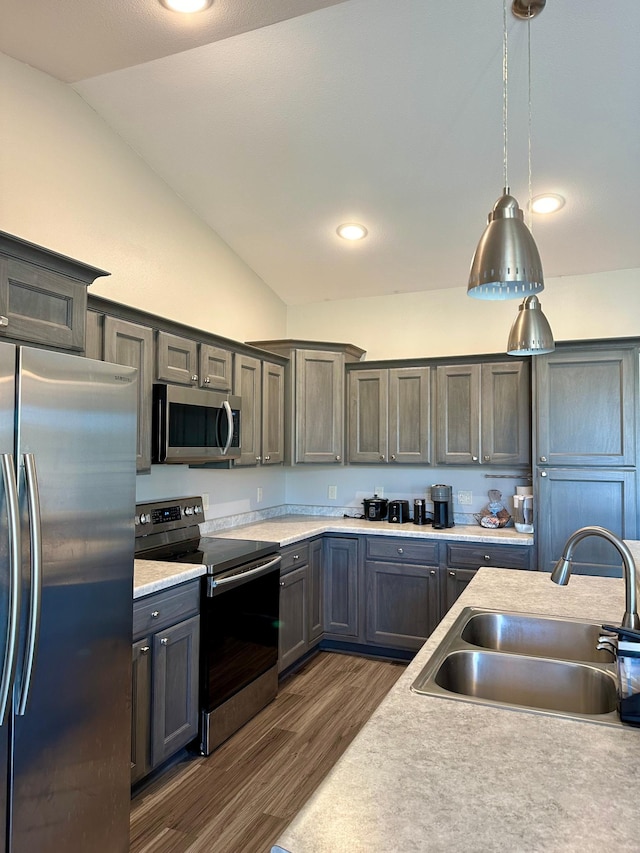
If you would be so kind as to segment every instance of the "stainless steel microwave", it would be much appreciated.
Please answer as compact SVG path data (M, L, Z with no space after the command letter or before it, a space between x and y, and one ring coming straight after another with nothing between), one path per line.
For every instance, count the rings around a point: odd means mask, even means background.
M239 458L241 447L240 414L241 398L226 393L154 383L153 390L152 434L152 463L196 464Z

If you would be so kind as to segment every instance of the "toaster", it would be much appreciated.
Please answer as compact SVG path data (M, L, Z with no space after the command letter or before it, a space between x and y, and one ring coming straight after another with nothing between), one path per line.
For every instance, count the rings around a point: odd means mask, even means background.
M389 523L406 523L410 521L409 501L405 500L391 500L388 505L388 511L387 515Z

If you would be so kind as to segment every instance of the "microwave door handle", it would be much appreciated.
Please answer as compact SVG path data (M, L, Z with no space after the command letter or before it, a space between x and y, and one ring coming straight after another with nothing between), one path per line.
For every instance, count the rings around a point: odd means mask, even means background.
M21 562L21 544L18 496L14 465L13 454L0 454L0 459L7 511L9 560L8 611L8 624L0 684L0 726L4 725L16 669L18 644L21 588L20 566Z
M25 716L33 674L39 635L42 594L42 546L40 506L35 457L29 453L24 454L25 480L29 513L31 574L30 602L26 642L26 648L24 656L22 676L16 712L18 716Z
M226 455L230 447L233 436L233 416L230 404L226 399L222 404L224 409L226 413L227 419L228 431L226 443L220 455Z

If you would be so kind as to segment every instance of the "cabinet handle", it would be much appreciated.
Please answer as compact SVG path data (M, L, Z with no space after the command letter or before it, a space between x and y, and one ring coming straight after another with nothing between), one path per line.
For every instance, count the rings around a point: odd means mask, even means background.
M193 382L197 382L198 380L198 376L197 374L193 374L191 377L191 381Z
M436 570L432 569L431 571L430 569L430 575L434 576L435 574L436 576Z
M294 562L295 561L299 560L299 556L298 554L294 554L292 558L293 558Z
M266 462L270 461L270 455L266 455L264 458L265 463Z
M205 377L203 381L205 385L206 384L210 384L210 377L208 376L206 377Z
M486 454L483 457L484 461L489 462L491 458L490 455Z
M485 561L489 561L491 560L491 556L486 554L484 555L484 559Z
M340 462L341 461L341 457L342 456L338 455L337 454L335 458L337 462Z
M450 577L456 577L456 572L450 570L448 574L449 574Z
M285 583L284 581L280 581L279 584L280 587L285 587Z
M165 646L168 645L169 641L168 637L164 637L160 639L160 643Z
M256 457L256 462L260 462L262 459L263 458L259 455L257 456Z
M0 315L0 326L8 326L9 322L7 317L3 315Z
M540 462L542 463L546 463L547 462L547 458L545 456L541 456L540 458Z
M478 462L478 457L476 456L472 456L472 461L474 462Z
M155 610L151 612L151 616L152 618L156 618L159 617L160 613L158 610Z
M547 476L547 472L546 471L543 471L539 473L541 477L545 477Z
M380 461L384 461L385 460L385 456L382 454L381 453L379 457Z
M149 653L150 649L150 647L148 646L143 646L145 647L141 647L140 650L139 650L142 655L145 655Z
M400 547L397 548L397 552L398 554L402 554L404 553L404 549Z
M397 455L393 454L390 457L391 462L396 460L396 456Z

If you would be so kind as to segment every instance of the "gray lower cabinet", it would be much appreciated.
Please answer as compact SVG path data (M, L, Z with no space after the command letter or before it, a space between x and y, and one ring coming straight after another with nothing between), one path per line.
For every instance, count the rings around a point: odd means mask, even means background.
M132 784L138 781L194 739L198 733L198 685L200 628L199 605L199 581L191 582L135 600L133 604L132 739L131 774Z
M241 457L234 462L235 467L280 464L284 461L284 409L285 381L284 366L241 354L235 356L233 393L241 397Z
M278 671L282 672L298 660L320 641L323 631L322 606L323 602L322 573L322 537L316 539L289 546L281 551L282 558L280 584L280 613Z
M35 343L50 348L84 352L87 303L87 288L97 277L109 274L104 271L81 263L0 231L0 337L19 342Z
M436 411L437 433L436 437L437 463L465 465L476 464L529 466L530 462L530 398L529 365L526 361L511 361L447 365L441 365L436 368L436 382L437 388Z
M324 627L325 633L336 638L343 638L357 639L359 634L359 590L358 537L325 536L323 545Z
M454 568L443 568L441 576L441 617L444 616L466 588L476 574L477 569Z
M406 463L431 464L431 432L430 428L431 408L431 367L383 368L364 370L355 369L348 371L348 462L373 464Z
M365 571L366 642L380 646L415 651L421 647L440 620L439 581L439 544L431 542L413 542L407 539L384 537L367 537Z

